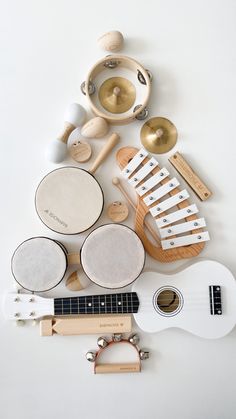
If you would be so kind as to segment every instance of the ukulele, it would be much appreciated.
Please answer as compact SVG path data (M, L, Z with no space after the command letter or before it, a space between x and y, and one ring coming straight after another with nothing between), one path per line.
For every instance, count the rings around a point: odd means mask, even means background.
M132 313L139 327L146 332L156 332L173 327L181 328L201 337L208 338L219 338L230 332L235 325L236 317L236 284L232 273L223 265L217 262L205 260L197 262L186 269L175 274L167 275L151 272L145 272L141 274L134 284L131 292L73 297L61 298L43 298L33 294L23 294L9 293L5 295L3 307L6 318L18 320L36 319L47 315L56 316L88 314L113 314Z

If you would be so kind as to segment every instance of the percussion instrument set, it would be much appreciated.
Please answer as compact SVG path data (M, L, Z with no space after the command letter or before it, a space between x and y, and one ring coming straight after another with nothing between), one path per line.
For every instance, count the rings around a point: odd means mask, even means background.
M203 217L197 218L198 208L189 202L189 192L154 158L147 153L162 154L168 152L176 145L178 133L175 124L163 117L154 117L146 121L141 128L140 137L143 148L139 149L127 146L119 149L116 154L116 161L123 177L137 194L137 204L129 195L119 177L112 178L112 182L125 198L126 202L114 201L107 207L107 215L112 223L94 227L101 216L104 206L104 194L102 186L95 177L95 173L119 141L119 134L115 132L108 134L111 126L117 126L146 119L149 113L148 106L152 83L152 73L134 59L120 54L125 39L119 31L110 31L98 39L99 46L111 54L101 59L90 69L81 89L94 116L89 121L86 110L79 104L74 103L67 109L64 119L65 123L63 132L48 145L46 157L54 163L62 163L69 155L74 161L73 165L59 167L44 176L37 187L35 195L35 209L40 220L52 232L63 235L76 235L90 230L79 249L70 255L62 242L56 239L42 236L29 238L19 245L12 256L11 266L13 277L21 289L16 293L5 294L3 306L5 317L19 321L40 319L40 336L50 336L56 333L63 336L105 332L114 334L110 341L103 337L98 339L99 351L86 353L87 360L94 362L94 373L123 372L141 372L140 361L149 358L149 352L138 348L139 337L135 334L126 339L121 333L131 333L131 313L143 331L153 332L172 327L180 327L202 337L214 338L223 336L234 327L236 316L234 300L236 291L234 278L227 268L213 261L197 262L177 275L163 275L153 272L145 272L145 251L158 262L166 263L197 256L203 249L210 236L204 229L206 222ZM64 280L69 292L82 290L85 286L80 279L80 269L96 287L115 290L132 285L132 291L98 295L84 295L62 298L44 298L37 294L52 290ZM183 178L203 202L213 194L177 151L169 160ZM100 364L98 360L103 350L118 343L129 344L136 349L138 359L137 363L121 364ZM93 153L91 140L105 138L104 144L88 171L77 165L89 161ZM129 214L129 207L135 211L134 230L123 224ZM68 267L75 265L77 269L68 275ZM149 214L149 220L144 218Z

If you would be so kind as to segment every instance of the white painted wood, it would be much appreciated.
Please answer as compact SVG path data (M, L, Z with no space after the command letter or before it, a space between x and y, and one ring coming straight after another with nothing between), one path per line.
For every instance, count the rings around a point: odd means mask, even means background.
M166 168L162 168L159 172L154 175L140 186L137 189L136 187L136 192L141 196L142 196L148 192L150 190L156 186L170 174Z
M3 298L3 312L6 319L13 320L31 320L40 318L47 315L54 315L54 300L51 298L44 298L37 295L32 294L14 293L6 293Z
M195 220L186 222L179 224L167 227L168 228L161 228L159 231L161 239L162 238L166 238L175 235L183 233L188 231L192 231L206 226L206 223L204 218L200 218Z
M188 236L182 236L180 237L167 240L162 240L161 243L163 249L165 250L178 247L185 246L196 243L203 242L210 240L209 233L207 232L201 232L201 233L186 235Z
M145 177L149 175L154 168L158 166L158 163L155 158L151 158L146 164L128 180L131 186L136 187Z
M121 172L124 177L124 178L128 179L132 174L138 167L142 162L148 155L148 153L143 147L142 149L138 151L138 152L129 163Z
M182 191L159 203L155 206L151 207L149 211L150 211L151 215L154 217L166 211L175 206L181 202L189 198L189 194L186 189L182 190Z
M144 199L145 204L148 206L152 205L154 202L160 199L171 191L175 189L179 184L179 182L176 178L172 178L172 179L151 193L146 197Z
M162 274L155 272L145 272L137 279L132 288L139 295L140 304L138 313L134 314L135 319L139 327L146 332L157 332L169 328L181 328L201 337L208 338L218 338L223 336L230 332L235 325L236 315L236 282L231 272L223 265L217 262L208 260L204 260L193 264L186 269L181 271L176 274L168 275ZM182 297L182 307L178 314L170 316L165 316L159 313L154 307L155 299L155 295L158 290L167 286L175 287ZM222 315L211 315L209 303L209 285L217 285L221 286L222 294Z
M197 213L198 211L198 209L196 205L194 204L184 208L171 213L164 216L158 219L156 219L156 223L159 229L160 228L165 227L172 223L173 223L189 216Z

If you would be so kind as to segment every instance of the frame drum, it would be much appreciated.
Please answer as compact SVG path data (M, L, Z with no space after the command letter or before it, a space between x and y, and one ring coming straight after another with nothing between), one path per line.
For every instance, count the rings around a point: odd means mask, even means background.
M52 230L58 233L71 235L80 233L85 231L94 225L99 218L102 212L104 204L104 199L102 190L98 182L92 174L83 169L75 167L62 167L51 172L44 177L37 188L35 198L35 206L39 217L44 224Z
M68 263L67 260L67 250L60 242L44 237L33 237L20 244L15 251L12 257L11 265L13 276L20 286L32 292L42 292L47 291L55 287L61 282L65 275Z
M82 268L89 279L99 286L111 289L121 288L129 285L137 279L143 269L145 261L145 253L143 245L141 241L135 232L127 226L120 224L108 224L99 227L90 233L85 240L82 246L80 255Z

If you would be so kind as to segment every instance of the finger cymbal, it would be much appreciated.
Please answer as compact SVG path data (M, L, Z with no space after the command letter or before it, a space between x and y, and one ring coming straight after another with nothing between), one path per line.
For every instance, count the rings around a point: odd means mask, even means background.
M172 149L175 145L177 141L177 137L178 135L177 130L174 124L169 120L165 118L161 117L155 117L150 119L142 126L140 135L141 137L141 141L144 147L150 152L156 154L162 154L167 152Z
M121 77L113 77L104 81L99 90L99 98L100 102L104 108L109 112L114 113L123 113L127 111L131 108L135 101L136 95L136 90L134 86L128 79Z

